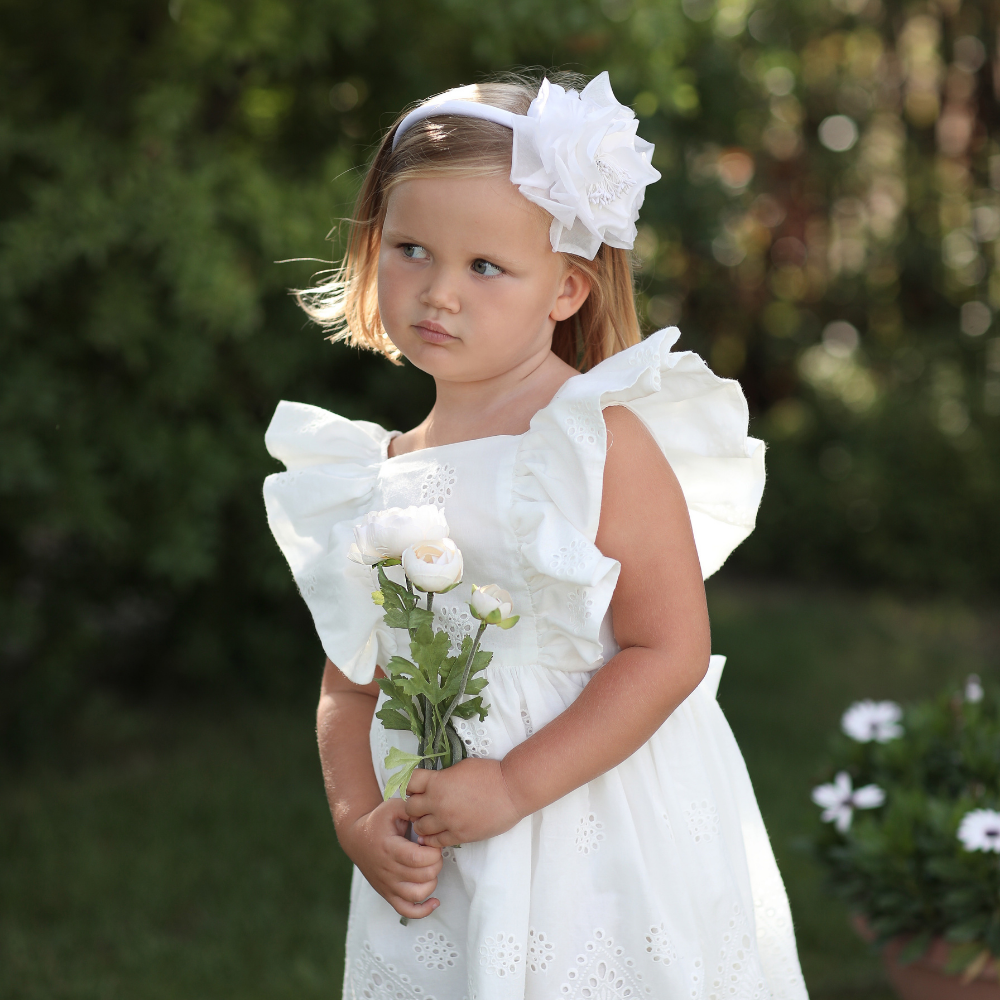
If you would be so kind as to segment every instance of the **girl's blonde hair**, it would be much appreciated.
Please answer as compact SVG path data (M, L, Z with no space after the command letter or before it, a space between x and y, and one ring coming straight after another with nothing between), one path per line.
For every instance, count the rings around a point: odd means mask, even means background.
M380 352L398 364L399 353L382 325L378 309L377 278L381 234L389 193L395 185L407 179L437 175L510 175L513 133L499 124L463 116L441 115L422 120L404 133L394 151L391 142L405 113L400 115L382 140L358 196L343 261L329 281L295 293L300 305L313 320L332 333L329 339ZM565 253L567 264L585 274L591 282L591 293L575 315L555 324L552 352L582 372L641 340L641 333L635 305L631 252L602 244L593 261ZM448 97L492 105L523 116L539 90L541 79L525 75L508 75L493 81L450 90ZM554 73L548 79L567 88L582 90L587 81L577 74Z

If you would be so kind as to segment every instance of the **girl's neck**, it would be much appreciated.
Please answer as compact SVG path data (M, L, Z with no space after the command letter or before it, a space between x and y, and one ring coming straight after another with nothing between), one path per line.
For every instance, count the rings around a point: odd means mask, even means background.
M519 435L526 432L535 413L548 404L561 386L578 372L548 350L497 376L473 382L453 382L436 379L436 402L422 424L391 441L390 455L397 455L456 442L500 435Z

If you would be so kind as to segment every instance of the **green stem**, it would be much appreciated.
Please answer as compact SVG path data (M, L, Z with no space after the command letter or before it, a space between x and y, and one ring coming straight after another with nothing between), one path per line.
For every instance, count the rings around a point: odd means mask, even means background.
M431 722L431 707L429 701L420 697L425 701L424 712L423 738L418 752L422 757L430 750L429 744L432 731ZM419 766L428 770L433 764L427 760L422 760Z
M483 635L487 627L487 623L482 621L478 630L465 665L459 690L443 717L441 727L442 733L464 694L473 662Z
M433 592L428 592L426 599L426 610L431 613L433 604L434 594Z

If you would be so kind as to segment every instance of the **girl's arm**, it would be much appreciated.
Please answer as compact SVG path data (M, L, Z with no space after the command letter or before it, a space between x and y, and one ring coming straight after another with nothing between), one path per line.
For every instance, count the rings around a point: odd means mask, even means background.
M602 553L621 562L621 571L612 602L614 632L621 651L599 670L569 708L498 762L469 759L443 772L417 770L410 781L407 810L423 843L440 846L477 840L503 832L518 821L619 764L644 744L704 677L710 654L710 635L704 588L687 507L678 481L651 434L634 414L621 406L605 409L609 445L605 467L601 517L596 543Z
M327 659L317 713L318 742L326 792L340 845L368 881L400 914L413 918L426 916L436 908L439 900L426 898L433 894L442 864L440 849L414 844L405 837L409 820L399 799L383 802L372 764L369 739L369 732L379 692L377 684L354 685Z

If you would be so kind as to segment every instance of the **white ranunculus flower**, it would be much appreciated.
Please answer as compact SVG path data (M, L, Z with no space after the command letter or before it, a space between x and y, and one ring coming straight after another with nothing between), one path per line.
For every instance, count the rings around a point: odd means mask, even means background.
M470 600L470 607L476 617L482 620L488 620L493 624L497 624L511 616L513 608L511 594L494 584L474 588ZM488 618L492 614L492 619Z
M415 587L425 592L440 593L451 589L461 581L463 570L463 562L462 555L455 543L448 538L442 538L436 541L422 541L404 550L402 554L402 564L404 572Z
M423 505L369 512L362 523L354 527L355 541L349 552L349 558L356 562L371 565L385 559L400 559L404 550L417 543L427 541L438 541L448 537L449 529L444 513L434 505Z
M511 179L523 195L553 216L549 237L554 250L572 253L592 261L601 243L630 250L634 246L637 219L647 185L661 178L650 162L654 146L636 135L638 123L632 110L616 101L607 72L603 72L578 93L544 80L525 117L515 117Z
M902 708L893 701L875 702L871 700L865 700L852 704L842 717L842 729L848 736L859 742L875 741L881 743L886 743L903 735L903 728L899 723L902 716Z
M977 809L966 814L961 821L957 834L964 847L968 851L990 851L1000 853L1000 812L988 809Z
M816 787L812 792L812 801L824 809L821 815L822 822L835 822L836 828L842 833L846 832L851 825L854 808L867 809L880 807L885 802L885 792L879 787L873 784L854 790L850 776L846 771L840 771L835 777L834 782Z

